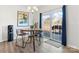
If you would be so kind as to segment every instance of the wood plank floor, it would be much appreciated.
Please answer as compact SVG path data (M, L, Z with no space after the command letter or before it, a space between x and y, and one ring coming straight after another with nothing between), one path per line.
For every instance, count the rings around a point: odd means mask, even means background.
M0 53L75 53L79 53L79 50L74 49L66 47L60 47L58 48L49 44L45 43L42 43L39 47L37 43L36 44L36 51L34 52L33 51L32 47L33 49L32 44L28 44L27 43L26 48L22 48L17 46L16 45L14 41L12 42L4 42L0 43Z

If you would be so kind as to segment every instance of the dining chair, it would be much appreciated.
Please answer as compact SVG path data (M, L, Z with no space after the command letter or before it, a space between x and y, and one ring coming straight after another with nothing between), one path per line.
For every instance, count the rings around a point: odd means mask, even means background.
M36 42L37 41L38 41L38 45L42 44L41 43L41 31L39 31L35 33Z
M26 35L29 33L21 33L21 31L22 30L18 29L16 31L16 45L19 46L21 46L18 44L22 44L21 47L24 48L25 46L25 41Z
M21 46L17 44L19 43L23 45L20 47L25 48L26 46L26 44L28 44L32 43L32 38L33 40L34 34L33 36L31 32L27 32L21 33L21 29L17 29L19 30L16 30L16 35L17 33L16 40L16 45ZM18 40L18 37L21 37L21 39L19 38Z
M29 33L27 41L25 44L25 46L26 48L26 44L30 44L34 42L33 41L34 35L32 31L29 31Z

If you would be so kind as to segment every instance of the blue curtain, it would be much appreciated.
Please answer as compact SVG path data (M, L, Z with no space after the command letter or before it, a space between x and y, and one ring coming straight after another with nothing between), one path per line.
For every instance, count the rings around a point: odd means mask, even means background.
M42 18L42 13L40 13L40 17L39 24L39 28L42 28L42 20L41 22Z
M66 32L66 6L64 5L62 9L63 11L63 15L62 28L62 45L66 46L67 45Z

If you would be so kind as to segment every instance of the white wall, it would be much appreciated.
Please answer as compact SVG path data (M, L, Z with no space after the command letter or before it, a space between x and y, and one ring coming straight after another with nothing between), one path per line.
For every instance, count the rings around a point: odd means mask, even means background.
M67 19L67 45L71 47L79 49L79 6L75 5L76 6L73 5L71 6L67 6L67 15L66 13Z
M6 28L7 30L7 25L14 25L14 35L17 34L15 32L17 25L17 11L26 11L26 6L16 5L13 6L11 5L8 6L6 5L3 6L2 4L0 7L0 42L7 40L7 35L6 37L7 32ZM14 38L15 38L16 37L14 37Z

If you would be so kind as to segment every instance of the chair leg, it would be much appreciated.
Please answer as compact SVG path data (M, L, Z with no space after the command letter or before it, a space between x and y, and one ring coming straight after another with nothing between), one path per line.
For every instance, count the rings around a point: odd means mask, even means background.
M36 40L38 41L38 45L42 44L41 43L40 36L35 36Z
M26 48L26 44L33 42L32 41L32 37L28 37L28 39L26 43L25 42L25 46ZM28 43L28 41L29 41L29 42Z
M41 45L41 40L39 35L39 45Z
M36 36L35 37L35 38L38 42L38 37Z
M24 44L25 46L24 41L24 37L22 35L22 48L25 48Z
M28 37L29 44L30 43L32 42L32 37Z
M17 35L16 37L16 43L15 41L17 47Z
M25 42L25 48L27 43L28 42ZM29 37L28 40L26 41L29 41Z

